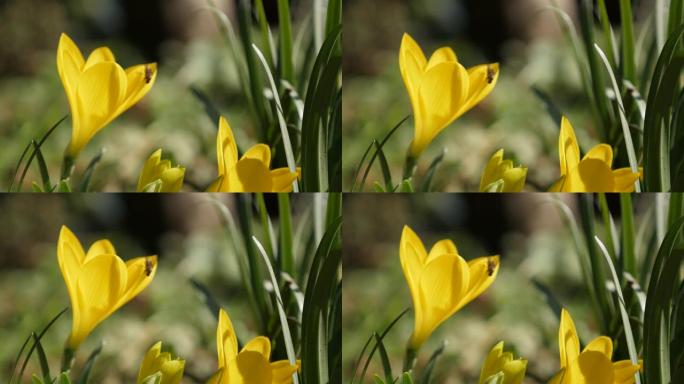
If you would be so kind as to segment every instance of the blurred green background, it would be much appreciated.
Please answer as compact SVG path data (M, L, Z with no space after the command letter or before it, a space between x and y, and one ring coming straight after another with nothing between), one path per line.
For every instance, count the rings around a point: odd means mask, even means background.
M499 148L504 148L506 157L528 167L527 190L546 190L559 176L557 149L558 128L533 88L538 88L551 98L556 107L571 120L583 151L596 144L590 110L583 92L572 48L562 34L555 14L547 8L552 5L552 0L495 0L481 1L459 0L347 0L344 10L344 24L353 28L346 28L344 36L344 72L345 80L343 129L344 147L343 157L345 190L351 189L354 171L364 152L373 139L381 140L403 118L411 113L411 106L399 72L398 55L402 34L406 31L420 44L428 57L437 47L446 46L453 48L466 68L483 63L500 62L500 77L494 90L484 101L460 118L441 133L422 155L418 167L418 186L433 158L446 150L446 155L433 181L433 191L477 191L482 170L492 154ZM385 145L384 150L394 177L394 184L398 183L407 149L413 135L413 122L410 118ZM652 9L652 0L635 1L635 17L639 20ZM557 5L574 18L576 12L576 0L556 0ZM372 190L372 181L381 180L380 168L376 162L366 185L366 191ZM608 2L610 20L619 20L618 2Z
M583 284L578 258L569 228L565 224L553 199L558 198L577 211L577 195L536 193L522 194L445 194L425 193L417 195L402 195L346 194L344 201L344 231L343 350L344 382L349 382L354 365L365 343L373 332L382 332L405 308L412 308L411 298L401 268L399 256L399 243L403 226L408 225L419 235L428 250L438 240L447 238L454 241L462 257L468 260L482 256L501 255L501 265L497 279L487 291L458 312L438 329L420 350L416 369L419 376L433 351L445 340L447 348L438 361L433 375L434 383L456 384L477 382L482 364L491 348L499 341L505 341L505 348L528 360L527 383L545 383L559 368L558 345L558 320L535 281L548 289L562 306L566 307L574 318L580 338L585 343L597 336L597 325L591 311L589 297ZM400 370L406 345L413 329L413 311L401 319L384 340L395 374ZM634 199L637 224L653 204L654 195L639 195ZM380 359L376 354L368 372L382 374ZM607 195L612 212L619 212L618 195ZM596 230L603 234L600 225Z
M159 256L159 268L154 280L142 293L99 325L78 350L75 371L80 373L89 354L102 341L105 348L93 367L91 383L133 383L145 353L153 343L162 340L165 348L187 361L184 383L203 383L216 369L216 314L211 312L189 279L194 279L207 287L218 303L229 312L240 341L245 342L255 336L256 325L241 280L235 248L229 243L217 209L210 199L217 199L228 207L236 218L234 195L196 194L176 195L82 194L74 198L69 195L17 195L0 197L0 212L4 213L0 226L0 356L0 376L8 380L12 366L22 344L32 331L39 331L56 315L70 303L57 261L56 249L60 226L67 225L87 249L93 241L104 238L110 239L123 259L155 254ZM42 342L54 373L58 369L62 351L71 327L71 314L67 311L44 336ZM291 195L293 217L295 228L308 221L313 194ZM276 195L264 195L274 225L278 224L277 216L278 208ZM38 359L34 353L22 382L28 382L29 373L39 373ZM260 238L261 230L255 226L255 234Z
M255 144L256 130L240 88L238 77L225 40L219 32L213 14L207 10L208 0L0 0L0 42L0 140L4 148L0 153L0 189L6 190L21 152L31 139L40 137L63 116L69 113L69 107L57 71L55 59L60 33L65 32L75 41L86 57L94 48L109 45L123 67L150 62L158 62L158 77L153 88L143 100L103 129L86 148L78 160L76 175L81 175L91 159L103 148L105 153L92 179L92 191L131 191L135 189L140 170L148 156L156 149L163 148L164 155L186 167L186 190L204 189L216 176L216 131L218 122L210 119L204 106L193 93L193 88L207 96L216 109L228 119L241 149ZM54 182L59 173L63 152L69 141L72 122L67 118L42 148ZM215 4L230 17L234 17L235 0L214 0ZM277 23L277 1L264 1L268 20ZM23 189L30 189L30 181L39 181L38 168L34 162ZM304 1L293 1L294 19L302 19Z

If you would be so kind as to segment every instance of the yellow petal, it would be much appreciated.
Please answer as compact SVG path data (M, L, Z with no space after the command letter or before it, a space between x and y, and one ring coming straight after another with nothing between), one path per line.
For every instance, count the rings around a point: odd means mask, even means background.
M489 160L482 174L480 182L480 192L484 192L487 186L498 179L497 175L499 166L503 160L504 153L504 149L500 149L494 153Z
M634 192L635 188L635 183L640 177L640 173L632 173L631 168L619 168L621 169L613 170L612 174L614 181L614 192Z
M562 309L559 330L559 338L560 364L561 368L570 367L573 362L577 359L580 353L580 346L574 323L569 313L566 309Z
M562 192L564 189L566 177L564 176L563 176L558 180L549 188L549 192Z
M468 261L469 283L467 294L464 296L459 304L459 308L467 304L488 289L495 280L500 266L500 258L497 254L493 256L481 257Z
M220 384L223 380L223 378L225 370L222 368L217 371L217 372L213 374L207 382L207 384Z
M469 81L468 94L464 103L455 114L454 119L457 118L478 104L491 93L497 83L499 75L499 63L490 63L476 66L468 69L468 83Z
M272 192L292 192L293 188L293 182L298 179L301 171L297 167L297 173L291 173L287 167L271 170L272 188Z
M175 167L168 169L161 174L162 186L161 192L165 193L174 192L178 192L182 189L185 172L185 167Z
M160 370L160 365L157 358L161 352L161 342L156 342L147 352L140 367L138 375L137 383L141 384L144 379L148 376Z
M162 380L160 384L180 384L183 377L185 362L184 360L177 359L175 360L170 360L163 363L161 367L162 376Z
M75 157L93 136L108 123L116 117L115 113L126 91L126 81L125 72L118 64L110 62L100 62L87 69L80 77L76 94L77 110L73 116L73 123L72 140L70 146L70 154Z
M579 146L578 146L573 127L567 118L563 116L561 124L559 139L559 148L560 168L561 176L565 176L567 174L574 168L579 165L580 157Z
M517 192L521 192L524 188L527 172L527 167L516 167L505 171L503 175L504 185L503 193Z
M98 63L105 62L116 62L115 56L108 47L99 47L92 52L87 59L83 68L84 71Z
M611 146L606 144L598 144L589 150L589 152L584 156L583 160L588 159L595 159L604 163L608 168L612 167L613 156L613 152Z
M426 260L428 262L438 256L446 254L458 255L458 251L456 245L451 240L447 239L443 239L434 244L430 251Z
M494 346L490 351L482 367L479 380L480 384L483 384L486 379L492 375L496 374L500 369L498 362L503 352L504 344L503 340Z
M270 358L271 348L270 340L266 337L262 336L258 336L247 343L243 348L241 352L245 351L249 351L256 352L262 355L267 360Z
M221 115L219 122L219 127L217 139L217 148L218 170L219 176L226 175L229 169L233 168L237 164L238 156L237 146L233 134L232 130L226 119Z
M224 184L224 179L228 179L224 176L220 176L210 184L206 192L212 192L216 193L217 192L221 192Z
M403 36L400 48L399 58L400 70L402 77L412 103L417 98L417 93L418 83L422 77L424 71L427 64L427 61L423 52L419 45L406 33Z
M162 154L162 149L158 149L152 153L146 161L140 174L138 183L136 188L137 192L142 192L147 184L154 181L157 177L156 173L156 166L160 163Z
M457 116L455 115L467 96L468 90L468 76L466 71L460 63L444 62L436 65L425 73L420 82L417 95L419 106L424 113L416 117L415 135L411 149L412 154L416 157L423 151L436 135L452 122Z
M570 171L566 180L563 192L613 192L615 187L611 169L602 161L597 159L589 158L581 161L578 167Z
M270 167L271 156L270 147L264 144L257 144L249 149L242 157L241 159L252 159L257 160L264 164L265 167L268 168Z
M76 281L85 259L85 253L80 242L73 233L66 226L62 226L60 232L57 249L58 263L72 302L76 296Z
M235 361L236 371L231 370L230 384L236 383L251 384L272 384L272 373L269 361L263 357L260 353L251 351L240 352ZM233 372L238 373L238 377L232 377Z
M259 160L248 158L240 160L228 173L229 181L228 185L229 190L222 189L225 192L271 192L273 187L270 170Z
M74 115L76 103L76 91L79 78L85 64L85 62L80 50L73 41L66 34L61 33L57 51L57 64L58 72L70 105L72 109L72 115Z
M292 377L294 373L298 371L299 363L298 361L297 365L290 365L289 361L285 360L282 360L274 362L270 364L272 372L272 384L288 384L292 383Z
M157 72L157 63L149 63L134 66L126 69L127 86L125 95L117 111L117 115L122 113L137 103L150 91L156 80Z
M504 376L504 380L503 384L521 384L524 378L527 365L527 360L523 359L508 361L503 367Z
M220 309L219 314L219 318L217 330L217 341L218 363L219 368L227 367L229 362L234 359L235 359L238 354L237 336L235 334L234 328L230 319L225 310Z
M584 351L593 351L601 353L609 360L613 359L612 358L613 347L611 339L605 336L599 336L593 340L585 347Z
M97 241L91 245L87 252L84 262L86 262L90 260L94 257L98 255L104 254L117 255L115 248L111 242L107 239L103 239Z
M442 47L435 51L431 56L424 70L427 71L435 66L440 63L447 62L455 63L459 61L455 53L451 48L447 47Z
M423 266L427 257L427 253L422 242L415 232L409 226L404 226L403 229L400 242L400 260L404 274L412 294L418 290L416 289L419 276L423 268Z
M127 283L123 294L119 300L118 305L120 307L135 297L147 287L152 281L156 273L158 260L156 255L139 257L129 260L125 263L127 272Z
M639 371L640 367L639 365L633 365L630 360L621 360L613 363L613 369L615 377L615 384L631 384L635 382L635 374Z
M567 369L566 377L563 379L563 383L588 383L601 383L612 384L614 381L614 374L611 363L601 352L589 351L580 355Z

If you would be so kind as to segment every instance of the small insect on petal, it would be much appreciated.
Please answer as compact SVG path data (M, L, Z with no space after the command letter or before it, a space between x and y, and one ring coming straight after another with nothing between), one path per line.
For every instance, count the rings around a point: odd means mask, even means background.
M487 259L487 272L488 276L492 276L495 270L496 266L496 260L493 258L491 257Z
M147 84L149 84L152 78L152 70L150 66L146 65L145 68L145 77L144 77L146 85Z
M152 261L148 258L146 258L145 261L145 274L146 276L150 276L152 272L153 265Z
M487 65L487 71L486 75L487 83L490 84L493 82L495 74L495 70L492 65Z

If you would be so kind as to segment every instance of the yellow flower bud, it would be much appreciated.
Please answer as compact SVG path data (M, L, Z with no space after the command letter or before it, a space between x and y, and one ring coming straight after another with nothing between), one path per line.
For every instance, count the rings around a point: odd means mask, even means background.
M480 192L520 192L523 190L527 173L527 167L514 167L512 160L503 160L504 150L500 149L492 155L485 169L482 174L480 184Z
M479 384L485 384L494 376L502 374L503 378L502 384L521 384L524 378L527 364L527 359L514 359L512 352L503 352L505 342L501 341L492 348L487 357L481 371Z
M137 192L178 192L181 190L185 173L185 168L178 166L174 168L169 160L161 160L163 150L159 149L152 153L146 162L141 172L137 187Z
M172 359L171 354L167 352L161 352L162 343L157 341L148 351L145 356L140 368L137 380L137 384L146 384L144 381L152 376L158 375L160 380L157 384L180 384L183 376L185 361L180 359Z

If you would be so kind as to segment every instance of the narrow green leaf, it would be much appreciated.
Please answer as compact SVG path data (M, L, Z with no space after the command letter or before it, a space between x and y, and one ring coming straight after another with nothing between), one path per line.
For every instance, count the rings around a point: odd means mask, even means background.
M399 187L399 192L404 193L413 193L414 191L411 179L404 179L401 183Z
M369 173L370 169L374 162L376 157L378 156L378 152L377 148L382 149L391 136L392 136L403 123L408 120L409 116L406 116L390 130L380 143L380 145L376 147L376 150L373 155L370 159L366 168L363 176L360 183L360 190L362 191ZM354 183L352 187L352 192L355 190L356 182L354 179ZM359 167L362 166L360 162Z
M42 344L35 333L31 333L33 338L39 360L41 371L43 378L44 383L51 383L52 379L50 373L49 364L48 364L46 355L44 350Z
M279 257L280 269L294 277L295 277L295 266L293 248L292 214L290 207L290 195L287 193L278 193L279 222Z
M351 383L349 384L353 384L355 381L357 371L366 350L372 341L376 338L372 335L362 349L357 359L356 359L353 371ZM369 353L364 366L359 377L359 383L362 383L366 375L367 370L371 360L374 354L378 347L376 342ZM395 318L388 325L383 331L380 335L380 340L382 340L404 315L409 312L409 307L403 311Z
M40 341L45 334L52 326L68 309L68 307L64 309L54 317L51 320L43 329L38 335L37 339ZM29 360L32 354L36 347L36 343L34 342L28 351L18 375L18 380L20 380L23 376ZM12 370L12 374L10 378L10 383L14 375L15 371L24 349L27 344L25 343L22 347L17 357L16 361Z
M617 68L617 62L616 57L618 56L615 45L615 40L610 22L605 4L605 0L598 0L599 16L601 26L603 30L604 40L607 45L607 55L609 59L612 66Z
M443 341L441 345L433 352L428 361L423 371L421 376L420 383L425 384L429 384L431 381L431 377L438 358L443 353L447 343Z
M290 7L289 0L278 0L279 28L280 28L279 33L280 40L279 49L279 65L281 77L280 78L292 83L294 82L294 67L292 49L293 49L292 30L292 25L290 13Z
M632 13L632 7L631 0L620 0L621 27L622 33L622 61L623 77L636 85L636 70L634 48L634 25Z
M267 268L271 281L276 299L276 304L279 316L289 363L292 365L296 365L297 360L288 321L280 291L278 279L276 277L268 255L262 245L256 237L252 236L252 240L258 249ZM299 379L298 374L295 372L292 376L292 380L293 384L299 384Z
M374 140L376 151L378 154L379 161L381 168L386 191L394 190L391 173L388 163L383 151L378 142Z
M374 336L381 360L385 377L385 382L390 383L394 381L393 377L392 370L388 355L386 349L382 340L377 332L374 332Z
M420 189L423 192L429 192L431 187L432 181L436 172L437 168L444 158L447 152L445 147L432 161L429 166L424 180L422 185Z
M265 55L269 64L270 65L275 66L276 61L274 59L274 50L270 28L268 22L263 4L263 0L255 0L254 5L255 3L256 12L259 28L261 35L262 44L266 52Z
M28 159L21 176L19 181L17 185L17 191L20 190L25 178L29 168L32 162L36 155L36 148L40 149L44 143L61 123L69 116L66 115L62 118L49 129L38 142L36 146L30 144L34 149ZM18 171L21 164L21 160L23 159L23 155L22 155L18 164L14 175L10 184L9 191L11 191L13 185L16 178L16 174Z
M101 342L98 347L93 350L86 361L84 366L83 371L77 383L78 384L87 384L89 381L90 374L95 361L102 351L103 345Z
M102 160L104 153L104 149L101 149L97 155L92 158L87 167L84 173L80 188L80 192L88 192L93 172L97 164ZM160 189L161 187L161 180L160 182Z
M623 263L623 267L625 271L635 277L637 277L637 267L635 247L635 233L634 214L632 205L631 194L625 193L620 193L620 202L622 223L621 228L621 251Z

